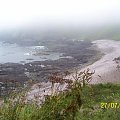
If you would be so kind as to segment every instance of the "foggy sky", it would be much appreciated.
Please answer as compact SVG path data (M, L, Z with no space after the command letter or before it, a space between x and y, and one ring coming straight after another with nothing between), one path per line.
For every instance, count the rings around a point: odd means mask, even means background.
M35 25L39 24L44 26L45 25L57 24L61 25L63 24L70 25L68 24L75 25L98 25L110 23L119 23L120 19L120 0L0 0L0 29L7 28L17 27L21 26L30 25Z

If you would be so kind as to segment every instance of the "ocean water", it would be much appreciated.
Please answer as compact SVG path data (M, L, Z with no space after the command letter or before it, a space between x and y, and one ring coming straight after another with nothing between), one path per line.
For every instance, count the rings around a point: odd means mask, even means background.
M38 61L51 60L55 60L60 58L61 55L62 57L62 53L49 52L48 48L47 48L44 46L34 46L26 47L20 46L16 44L12 44L8 43L0 42L0 63L5 63L9 62L16 63L26 63L34 61Z

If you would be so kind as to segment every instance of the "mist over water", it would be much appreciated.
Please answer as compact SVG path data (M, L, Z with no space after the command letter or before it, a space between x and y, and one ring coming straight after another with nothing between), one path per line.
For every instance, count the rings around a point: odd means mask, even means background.
M85 40L108 39L115 39L119 40L120 36L119 37L120 25L120 14L119 16L120 8L120 1L118 0L61 0L60 1L54 0L35 0L37 1L31 0L5 0L0 2L0 58L1 56L0 62L9 62L32 61L32 59L37 60L55 59L58 58L60 53L50 53L50 55L42 55L42 57L34 54L34 52L43 52L46 46L47 45L53 47L54 42L58 41L67 41L76 39L81 40ZM2 42L6 42L5 44Z
M25 47L15 44L13 44L0 42L0 63L5 63L9 62L16 63L26 63L34 61L39 61L50 60L54 60L59 59L60 55L61 55L63 54L53 52L53 53L42 54L44 53L44 52L47 48L44 47L46 46L35 46L27 47L23 46ZM38 53L40 53L41 51L41 55L38 55Z

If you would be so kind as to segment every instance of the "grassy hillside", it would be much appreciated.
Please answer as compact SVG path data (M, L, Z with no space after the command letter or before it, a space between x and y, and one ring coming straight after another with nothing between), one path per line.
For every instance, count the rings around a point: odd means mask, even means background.
M92 86L92 91L93 91L91 95L91 92L89 90L85 90L84 93L85 94L86 94L83 98L83 105L81 109L77 114L76 118L79 120L89 120L87 119L92 120L116 120L120 119L119 113L120 111L120 85L118 84L100 84L96 85L92 85L91 88ZM107 105L104 104L108 103L107 104ZM114 104L117 103L117 105Z
M13 95L9 98L5 99L3 104L1 105L0 110L0 120L119 120L120 118L119 114L120 112L120 84L109 84L111 83L106 84L88 85L89 82L93 73L92 74L88 71L79 73L77 79L76 77L74 83L70 80L66 81L57 76L52 76L51 78L53 85L56 83L64 84L64 82L68 84L68 88L65 90L60 92L60 93L56 92L56 94L48 95L45 96L45 101L40 107L39 103L38 105L39 99L36 97L34 101L30 102L25 102L25 98L26 96L25 92L19 94L17 93Z

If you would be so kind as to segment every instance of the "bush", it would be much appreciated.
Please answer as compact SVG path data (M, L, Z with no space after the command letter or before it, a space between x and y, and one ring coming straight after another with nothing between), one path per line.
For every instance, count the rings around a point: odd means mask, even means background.
M88 83L91 78L92 72L91 75L88 69L87 71L81 72L80 73L73 76L74 80L65 79L65 76L68 75L68 72L65 72L65 75L59 75L56 73L52 74L49 78L52 83L52 86L54 89L55 83L59 83L61 85L66 83L68 88L62 91L56 91L56 93L49 95L47 95L46 94L44 103L41 106L34 101L33 101L31 105L29 102L26 102L26 94L27 93L23 92L18 95L15 94L13 95L8 99L6 99L0 109L0 120L69 120L74 120L77 112L78 112L82 105L81 93L83 89Z

